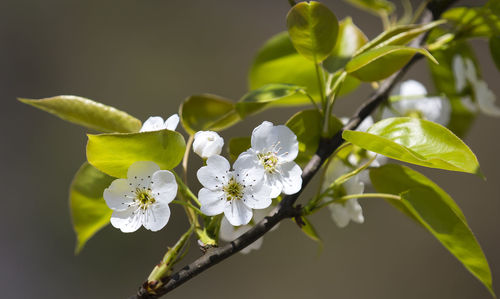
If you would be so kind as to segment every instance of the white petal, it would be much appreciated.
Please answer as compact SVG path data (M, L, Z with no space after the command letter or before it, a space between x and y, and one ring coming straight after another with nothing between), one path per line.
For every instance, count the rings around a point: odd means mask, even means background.
M205 159L210 157L214 155L218 155L221 153L224 142L223 138L219 136L216 132L210 131L200 131L195 134L194 138L193 147L193 151L201 157Z
M109 187L104 190L103 195L105 201L109 208L115 210L121 211L127 209L129 204L133 202L133 198L135 195L135 187L131 186L128 180L124 179L118 179L113 181Z
M476 72L476 67L472 60L470 58L466 58L465 61L465 76L470 82L474 84L478 79Z
M140 228L142 224L139 213L135 213L136 208L132 208L122 211L113 211L110 221L113 226L120 229L124 233L134 232Z
M134 180L134 182L141 183L142 186L146 186L149 185L151 177L156 171L160 170L160 167L155 163L151 161L139 161L132 164L129 168L127 174L127 178L130 180Z
M166 127L162 117L156 116L154 117L150 117L144 122L140 131L141 132L157 131L159 130L166 129Z
M240 155L233 165L235 175L237 180L243 184L253 184L253 182L257 182L263 179L264 172L264 168L259 161L257 157L256 152L251 149L241 154Z
M483 113L492 116L500 116L500 108L495 105L496 96L488 87L485 81L476 81L474 86L476 93L476 97L479 108Z
M165 121L164 125L164 129L169 129L167 130L175 131L177 127L179 122L179 118L178 114L173 114Z
M302 179L301 177L302 173L302 169L294 162L288 162L288 163L281 165L281 175L283 187L282 193L287 194L294 194L301 190L302 186Z
M382 111L382 115L381 118L384 119L393 117L397 117L396 116L392 110L388 107L384 107Z
M153 231L158 231L162 229L168 222L171 214L170 209L167 203L160 202L153 204L146 210L147 216L143 220L143 224L146 229Z
M455 80L455 87L457 92L461 93L466 86L465 67L465 66L464 62L461 56L457 55L453 56L452 68Z
M331 212L331 216L337 226L341 228L346 227L350 220L350 217L346 208L341 204L334 203L330 205L328 205L328 206Z
M283 189L283 185L281 181L281 176L277 173L265 173L264 180L265 185L269 187L271 191L270 193L270 197L272 198L276 198L277 197L281 194Z
M224 216L221 221L219 235L219 237L223 240L228 242L233 240L238 237L235 227L231 225L225 216Z
M201 188L198 194L198 198L200 202L201 206L200 208L202 213L206 215L211 216L217 215L223 212L227 202L223 191L212 191L205 188Z
M229 202L230 204L226 205L224 209L224 215L233 226L237 226L244 225L249 223L252 217L252 210L248 207L240 200L234 200Z
M364 217L362 212L362 208L357 199L355 198L356 199L351 199L346 202L345 205L352 221L359 223L363 223L364 221Z
M392 93L394 95L398 95L404 97L402 98L408 97L412 97L423 96L427 95L427 91L424 85L419 82L415 80L407 80L397 85L394 89Z
M465 96L460 99L460 102L464 108L468 109L471 112L475 113L478 111L478 107L475 104L471 99L469 96Z
M166 204L170 203L176 196L178 188L176 180L174 175L170 171L164 170L160 170L155 172L152 176L151 180L152 182L151 187L154 198L159 202Z
M285 161L292 161L298 156L298 143L296 135L287 127L283 125L273 126L271 122L264 121L261 125L254 129L251 140L252 148L261 153L266 153L270 151L276 151L278 156Z
M231 174L229 170L231 165L229 163L224 157L217 155L207 158L207 166L202 167L198 170L197 175L198 179L203 186L208 189L215 190L221 189L224 184L228 181Z
M246 187L244 190L243 198L242 199L244 204L250 208L255 209L264 209L270 206L272 202L271 195L271 190L269 186L268 186L261 180L258 184Z

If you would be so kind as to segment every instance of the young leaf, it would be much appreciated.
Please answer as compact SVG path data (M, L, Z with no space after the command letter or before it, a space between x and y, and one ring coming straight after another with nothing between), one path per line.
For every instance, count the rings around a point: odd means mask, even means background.
M428 31L445 22L446 21L441 20L436 21L425 24L420 24L402 25L396 26L382 33L367 43L357 51L355 55L358 55L369 50L385 46L391 46L389 45L397 46L401 46L405 45L417 37L421 34Z
M343 132L343 138L351 143L360 147L400 161L428 167L456 171L478 174L480 175L479 164L477 158L467 145L448 129L436 123L425 120L407 117L397 117L382 120L370 127L367 132L352 131L348 130Z
M292 7L287 16L287 25L289 34L293 44L299 53L309 60L318 63L324 60L331 52L335 45L338 32L338 22L336 16L324 5L315 1L309 2L301 2Z
M305 235L314 241L319 242L321 245L322 241L316 230L310 221L304 216L299 216L301 217L293 218L294 221L304 233Z
M168 170L177 166L183 158L186 146L185 141L181 134L177 132L168 130L161 130L149 132L122 134L108 134L94 135L88 134L87 153L87 158L88 162L99 170L111 176L122 178L126 178L129 166L138 161L152 161L159 165L161 169Z
M498 70L500 71L500 35L498 36L494 36L490 38L489 43L490 52L493 60Z
M389 1L383 0L343 0L359 8L376 15L384 14L388 14L392 13L395 7L394 4Z
M399 201L391 199L390 203L410 217L427 230L478 279L485 285L494 297L491 273L489 266L482 250L470 229L463 214L460 209L449 195L430 180L421 174L404 166L392 164L388 164L381 167L370 169L370 178L373 185L378 192L394 194L398 194L403 198Z
M18 99L22 102L33 106L57 116L67 121L95 130L105 132L117 132L121 133L136 132L140 130L141 126L141 121L126 113L109 106L84 98L75 96L64 95L36 100L30 99Z
M343 68L346 64L356 52L360 48L366 43L368 39L360 29L353 23L351 18L349 17L341 21L339 25L339 32L336 45L330 55L323 63L323 67L330 73L334 73L341 68Z
M320 140L322 129L322 114L316 110L303 110L291 117L286 124L296 135L299 143L299 153L295 161L297 163L303 167L315 153L318 147ZM340 130L343 126L340 120L333 116L332 115L329 122L330 128L330 132L332 135Z
M431 54L427 50L402 46L384 46L386 47L377 48L363 53L355 57L347 63L345 70L348 73L362 81L378 81L388 77L406 65L415 54L419 53L429 58L430 60L435 61Z
M108 187L115 178L109 176L99 171L88 163L84 163L77 172L71 184L69 198L74 230L77 236L77 243L75 251L78 254L90 238L102 228L108 224L113 210L108 208L103 198L104 189Z
M240 117L236 110L233 102L215 95L204 94L202 95L195 95L187 98L182 104L179 111L181 122L185 130L192 135L199 131L207 130L218 131L225 129L240 121Z
M251 138L249 137L235 137L230 140L229 145L229 152L230 160L234 162L238 157L241 153L247 150L251 147Z
M261 111L272 106L279 106L283 105L286 106L294 103L289 103L290 96L300 93L304 94L306 93L304 87L291 84L267 84L244 95L240 101L236 104L236 108L241 117L243 118L247 116Z

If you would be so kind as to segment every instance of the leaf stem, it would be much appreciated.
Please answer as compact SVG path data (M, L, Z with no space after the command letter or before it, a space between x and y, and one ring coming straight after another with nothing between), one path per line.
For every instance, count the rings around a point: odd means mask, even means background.
M194 135L190 135L190 136L187 143L186 148L183 159L182 163L183 173L183 180L186 185L187 183L188 168L188 163L190 152L190 150L194 140Z
M320 75L320 63L315 63L315 69L318 86L321 100L321 102L323 106L324 111L326 111L326 100L324 92L324 87L323 76Z
M353 194L330 200L323 203L308 211L308 214L311 214L331 204L336 203L343 203L350 199L355 199L355 198L359 199L368 198L380 198L384 199L401 200L401 197L397 195L382 193L364 193L362 194Z

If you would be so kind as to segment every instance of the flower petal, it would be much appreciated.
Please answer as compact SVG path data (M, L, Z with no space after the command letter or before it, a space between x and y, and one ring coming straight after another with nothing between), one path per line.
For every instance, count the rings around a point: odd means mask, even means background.
M153 231L158 231L162 229L168 222L171 214L170 209L167 203L159 202L150 206L146 211L146 216L143 220L143 224L146 229Z
M286 161L292 161L298 156L298 143L296 135L287 127L283 125L274 126L271 122L264 121L264 122L253 130L251 141L252 148L261 153L265 153L271 151L276 151L281 160Z
M169 129L167 130L175 131L177 127L179 122L179 118L178 114L173 114L165 121L164 125L164 129Z
M103 195L105 201L109 208L115 210L121 211L127 209L129 204L134 201L133 197L135 196L134 190L135 186L131 186L129 181L125 179L118 179L113 181L109 187L104 190Z
M270 206L272 202L271 195L271 188L261 180L258 184L250 186L245 188L242 200L244 204L250 208L255 209L264 209Z
M197 175L198 179L203 186L211 190L217 190L222 188L222 187L229 179L230 171L229 173L230 166L229 162L223 157L218 155L215 155L208 158L206 166L202 167L198 170Z
M234 200L229 202L229 204L225 206L224 211L224 215L233 226L237 226L244 225L249 223L251 219L253 214L251 209L244 204L241 200Z
M269 196L272 198L276 198L277 197L281 194L283 189L283 185L281 181L281 175L277 173L265 173L264 180L265 185L269 187L271 191Z
M224 195L224 191L212 191L206 188L201 188L198 194L198 198L201 204L200 211L206 215L211 216L217 215L224 212L225 206L227 205L227 201Z
M166 129L165 124L162 117L156 116L152 117L149 117L143 124L141 130L140 128L140 132L145 132L156 131L164 129Z
M479 108L483 113L487 115L496 117L500 116L500 108L495 105L496 96L487 86L486 82L477 80L474 85L476 93L476 97Z
M301 177L302 173L302 169L294 162L289 162L281 165L281 182L283 186L282 192L285 194L294 194L301 190L302 186L302 179Z
M143 187L149 186L153 173L161 169L155 162L149 161L139 161L132 164L129 168L127 173L127 177L129 180L141 185Z
M176 180L174 175L170 171L164 170L159 170L153 174L151 179L152 183L151 185L153 196L159 202L167 204L171 202L176 196L178 188Z
M122 232L127 233L134 232L140 228L142 224L141 215L135 212L137 208L132 208L122 211L114 211L111 216L110 222L115 228L119 228Z
M341 204L334 203L328 206L331 212L331 216L337 226L341 228L346 227L350 220L350 217L347 210L345 206Z

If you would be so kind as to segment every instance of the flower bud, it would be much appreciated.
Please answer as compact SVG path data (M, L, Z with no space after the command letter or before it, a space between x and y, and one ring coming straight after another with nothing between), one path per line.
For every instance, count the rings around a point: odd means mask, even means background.
M220 155L224 142L223 138L219 136L216 132L210 131L200 131L195 134L194 138L193 149L196 154L205 159L206 159L214 155Z

